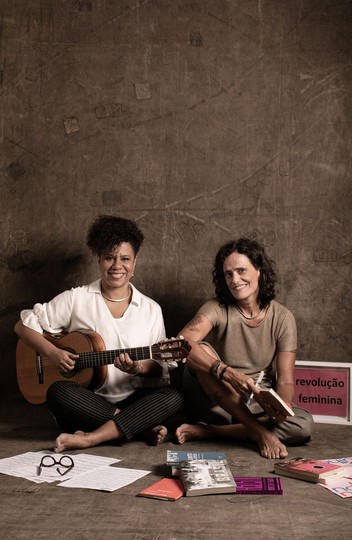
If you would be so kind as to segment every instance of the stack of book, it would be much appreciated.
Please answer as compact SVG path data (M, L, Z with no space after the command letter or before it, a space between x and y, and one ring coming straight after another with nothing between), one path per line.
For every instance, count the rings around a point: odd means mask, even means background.
M236 483L230 469L226 458L218 459L193 459L185 460L180 462L180 477L184 485L186 496L194 496L214 494L232 494L236 493Z
M167 465L171 467L171 473L174 478L164 478L145 489L137 495L153 498L168 500L178 500L182 495L189 496L195 496L213 494L234 494L236 491L236 483L227 462L225 453L221 452L199 452L175 451L167 450Z
M249 495L283 495L283 487L279 476L265 477L251 477L233 476L229 466L224 452L209 452L175 451L167 450L167 464L171 469L172 478L163 478L137 494L141 496L172 501L176 500L184 496L193 496L213 494ZM321 460L298 457L274 463L274 472L279 475L286 476L319 484L343 498L352 497L352 457Z
M225 460L226 456L224 452L203 452L197 451L167 450L166 462L169 467L171 467L171 472L172 476L180 477L180 463L191 460Z
M224 452L210 452L176 451L167 450L167 464L171 469L172 478L164 478L138 493L139 496L175 501L183 496L197 496L213 494L229 494L233 495L268 494L281 495L283 492L280 478L274 477L234 477L229 466Z
M294 458L288 459L274 464L274 470L277 474L316 483L324 484L336 478L343 477L346 472L350 472L351 468L342 464L334 463L330 460L320 460L298 457Z

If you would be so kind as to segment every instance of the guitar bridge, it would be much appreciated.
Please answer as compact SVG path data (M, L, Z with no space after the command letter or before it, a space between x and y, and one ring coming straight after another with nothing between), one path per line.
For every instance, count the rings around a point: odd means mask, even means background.
M39 384L43 384L43 377L42 362L41 358L40 353L37 352L36 355L36 370L38 378L38 382Z

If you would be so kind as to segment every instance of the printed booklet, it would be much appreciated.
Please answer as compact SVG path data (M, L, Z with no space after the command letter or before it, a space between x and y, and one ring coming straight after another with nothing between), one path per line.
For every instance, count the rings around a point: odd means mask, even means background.
M167 450L167 465L171 467L172 471L172 476L179 476L179 465L181 461L193 460L204 459L226 459L226 456L224 452L203 452L199 451Z
M283 489L281 479L277 477L234 477L236 484L236 494L247 495L283 495Z
M138 493L138 497L139 496L164 500L174 501L182 497L184 493L184 489L183 482L179 479L163 478Z
M226 459L194 459L180 462L180 475L186 491L186 496L193 496L213 494L234 494L236 491L236 484Z

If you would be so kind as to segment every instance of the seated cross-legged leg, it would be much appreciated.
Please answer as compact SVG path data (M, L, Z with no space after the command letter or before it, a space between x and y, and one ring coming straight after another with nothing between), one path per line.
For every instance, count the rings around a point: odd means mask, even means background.
M182 394L176 389L170 386L138 391L122 402L115 405L110 403L90 390L84 389L74 382L64 381L58 381L49 388L47 395L47 402L59 425L69 432L60 433L55 442L55 451L60 452L77 448L86 448L113 440L125 439L130 440L136 435L143 433L152 444L161 444L167 433L166 427L161 424L167 417L173 415L181 409L183 404Z

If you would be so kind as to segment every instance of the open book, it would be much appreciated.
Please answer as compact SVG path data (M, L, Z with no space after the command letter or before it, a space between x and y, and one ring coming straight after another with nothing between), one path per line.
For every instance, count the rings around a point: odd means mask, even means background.
M294 413L290 406L286 403L283 400L277 393L274 389L270 388L266 388L262 387L264 388L260 388L260 393L252 396L255 401L267 412L266 405L271 405L275 409L279 411L283 414L287 416L294 416Z

